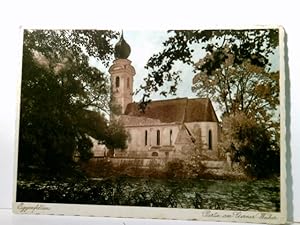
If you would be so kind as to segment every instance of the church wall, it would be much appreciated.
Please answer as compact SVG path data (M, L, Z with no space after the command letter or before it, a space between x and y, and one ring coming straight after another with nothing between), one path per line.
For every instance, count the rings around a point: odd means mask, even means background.
M148 126L126 127L126 129L130 135L130 139L126 152L133 156L138 155L147 157L151 157L153 152L157 152L159 157L165 157L168 153L168 157L178 157L185 150L182 148L191 148L190 143L185 143L175 144L176 139L179 133L182 124L159 124L157 125ZM191 122L185 124L187 128L194 138L200 135L201 137L204 149L203 153L213 158L218 158L218 124L215 122ZM166 146L172 146L175 151L171 151L166 154L164 150ZM159 145L157 145L157 132L159 129L160 136ZM145 143L145 132L147 129L147 143ZM209 132L211 132L211 142L209 145ZM201 131L199 135L199 130Z
M125 151L132 152L143 152L150 155L154 152L157 152L159 156L165 156L165 152L161 152L160 149L166 146L174 146L174 143L177 136L180 128L180 124L160 124L162 125L148 126L130 127L126 127L126 129L130 135L130 140L128 143L128 147ZM157 140L158 130L160 135L159 144ZM146 137L146 130L147 132L147 142L145 141ZM172 154L170 151L170 158Z
M129 128L125 129L129 132L130 136L130 141L128 143L128 150L131 151L138 151L142 150L144 146L143 142L142 131L144 129L138 128Z
M188 123L185 123L186 126L196 139L200 134L203 145L204 151L203 153L206 154L211 157L216 158L218 157L218 134L219 136L218 123L216 122L192 122ZM211 130L211 143L209 143L209 133Z

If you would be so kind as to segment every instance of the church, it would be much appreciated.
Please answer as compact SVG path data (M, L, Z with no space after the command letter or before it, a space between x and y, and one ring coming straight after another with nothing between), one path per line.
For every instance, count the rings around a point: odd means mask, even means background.
M144 110L140 111L138 103L133 102L133 86L135 70L128 58L131 50L129 45L125 40L122 34L120 39L115 47L115 59L112 66L109 69L112 87L113 103L119 106L122 114L117 117L129 135L127 142L127 149L120 151L115 151L114 158L149 159L155 158L162 159L184 158L189 151L193 150L196 143L201 143L202 149L201 153L210 159L218 159L219 122L210 99L206 98L179 98L164 100L157 100L149 102Z

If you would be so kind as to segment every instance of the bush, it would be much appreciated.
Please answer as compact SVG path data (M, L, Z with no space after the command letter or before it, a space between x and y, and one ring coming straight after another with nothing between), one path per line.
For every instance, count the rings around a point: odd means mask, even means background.
M111 162L107 160L103 159L94 159L87 162L82 162L81 165L81 169L90 177L108 177L113 176L113 166Z
M17 192L17 202L36 202L59 203L97 204L106 205L131 205L140 206L163 207L177 207L180 201L179 195L182 193L175 187L166 190L162 185L152 185L145 181L138 185L134 185L133 183L127 182L125 178L119 178L117 179L106 179L95 181L72 182L72 181L61 183L63 182L51 181L45 182L37 181L33 182L23 181L18 181Z
M174 159L166 164L166 176L169 178L179 178L186 177L187 175L186 170L186 166L184 160L176 159Z
M249 117L243 113L238 113L235 115L231 115L224 118L223 123L223 127L221 147L224 152L231 152L233 157L233 161L238 162L242 165L246 174L251 177L262 178L270 177L279 174L280 170L280 150L278 141L274 135L274 131L267 129L265 125L257 122L257 119Z
M149 179L139 179L139 180L128 178L108 178L110 179L88 180L82 180L81 182L73 180L63 182L53 181L18 181L17 186L17 202L33 202L56 203L79 204L115 205L134 206L160 207L179 208L193 208L220 209L218 204L215 199L207 199L206 195L199 192L191 192L188 196L184 193L190 186L194 187L194 183L187 181L183 186L177 181L164 181Z
M202 174L203 176L205 170L205 166L202 164L200 160L193 160L193 158L189 158L184 160L179 159L175 159L171 161L166 164L166 176L169 178L191 178L202 177Z

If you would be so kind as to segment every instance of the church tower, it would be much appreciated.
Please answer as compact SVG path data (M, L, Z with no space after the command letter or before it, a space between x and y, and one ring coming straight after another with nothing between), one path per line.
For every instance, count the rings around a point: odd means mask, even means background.
M115 59L112 66L108 69L111 76L112 94L112 103L120 106L121 112L123 115L128 104L132 102L133 86L133 77L135 74L135 68L131 65L131 61L127 59L129 57L131 49L127 42L125 41L123 35L123 31L121 37L117 43L114 50Z

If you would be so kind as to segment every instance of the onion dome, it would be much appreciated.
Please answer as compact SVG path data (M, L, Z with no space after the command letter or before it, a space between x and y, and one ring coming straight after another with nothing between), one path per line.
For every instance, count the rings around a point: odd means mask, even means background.
M120 40L116 43L115 48L115 52L114 54L116 59L127 59L129 57L131 50L131 49L128 43L124 40L123 33L124 32L122 32Z

